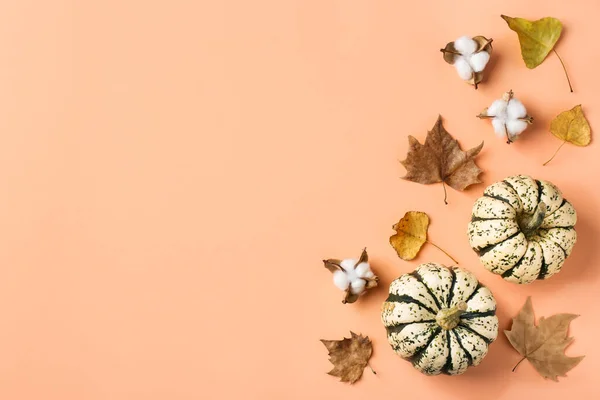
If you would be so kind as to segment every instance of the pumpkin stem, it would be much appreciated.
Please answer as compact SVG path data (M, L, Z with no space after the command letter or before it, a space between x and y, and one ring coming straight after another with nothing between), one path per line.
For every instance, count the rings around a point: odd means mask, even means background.
M458 324L460 320L460 316L467 310L467 306L466 302L462 301L453 307L441 309L436 316L436 321L439 326L446 330L450 330L455 328Z
M525 215L519 222L519 226L526 237L529 237L534 234L542 223L546 215L547 210L547 206L544 202L540 202L536 208L533 214L529 215Z

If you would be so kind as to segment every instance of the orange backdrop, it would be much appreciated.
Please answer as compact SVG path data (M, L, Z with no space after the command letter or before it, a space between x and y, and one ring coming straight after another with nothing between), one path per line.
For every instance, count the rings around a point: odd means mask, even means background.
M581 102L593 129L600 126L600 57L597 1L336 1L329 0L191 1L110 0L91 2L20 0L0 3L0 190L0 399L353 399L380 398L433 399L595 398L600 351L597 341L600 317L598 310L600 228L597 143L583 149L566 145L551 164L541 166L561 143L547 131L551 118ZM567 354L588 356L558 384L541 379L527 362L510 372L520 357L501 335L482 364L460 377L424 377L390 350L379 312L391 280L427 261L450 261L433 246L425 246L414 262L400 261L388 243L391 227L408 210L423 210L431 216L430 237L493 289L502 330L531 294L538 317L563 311L582 315L570 327L576 339ZM561 274L526 287L510 284L484 270L465 238L471 205L489 183L518 172L555 182L579 211L579 241ZM464 149L486 141L478 161L484 182L464 192L449 191L449 205L444 206L441 185L424 186L399 179L410 133L422 141L440 113ZM550 15L560 19L566 28L557 48L568 68L576 93L570 94L558 58L552 54L535 70L527 70L521 58L516 34L508 29L500 14L534 19ZM325 374L331 368L321 338L333 339L348 335L350 330L368 335L374 342L373 369L352 387ZM357 256L366 245L382 286L353 305L344 305L320 259ZM477 91L461 81L437 49L463 34L493 37L494 52L485 83ZM474 116L510 88L535 118L535 124L512 146L494 137L490 124Z

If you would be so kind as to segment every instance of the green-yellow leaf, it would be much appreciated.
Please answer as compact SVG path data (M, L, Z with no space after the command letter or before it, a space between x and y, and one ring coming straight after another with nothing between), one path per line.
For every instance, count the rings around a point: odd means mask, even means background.
M517 33L520 43L522 56L525 63L528 68L532 69L541 64L551 50L553 50L554 46L560 37L562 30L562 23L557 19L550 17L543 18L535 21L531 21L520 18L514 18L503 15L501 16L508 24L509 28Z
M561 58L556 51L554 47L561 35L562 29L562 24L557 18L547 17L535 21L531 21L521 18L514 18L504 15L500 15L507 23L510 29L516 32L518 36L520 44L522 57L527 67L533 69L542 63L547 56L549 52L553 50L559 59L565 73L571 93L573 90L565 66Z
M591 141L591 128L583 112L581 105L577 105L571 109L563 112L553 119L550 126L550 132L555 136L563 141L563 142L552 157L544 165L548 164L553 159L556 154L565 143L570 143L582 147L589 145Z

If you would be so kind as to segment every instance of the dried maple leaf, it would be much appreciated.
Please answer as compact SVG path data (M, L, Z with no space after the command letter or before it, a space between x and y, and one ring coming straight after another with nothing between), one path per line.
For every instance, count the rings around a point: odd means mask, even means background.
M389 238L391 245L396 251L400 258L407 261L414 259L420 250L423 244L427 242L431 244L440 250L450 258L457 264L459 263L446 252L438 246L427 240L427 231L429 223L429 218L426 213L417 211L408 211L404 216L393 228L397 233Z
M362 376L364 368L368 366L368 361L372 354L372 343L368 337L363 337L361 333L358 335L351 331L351 338L345 338L342 340L328 340L320 339L328 350L330 358L329 360L335 367L327 373L330 375L340 377L342 382L354 383ZM375 375L375 370L370 369Z
M564 354L564 349L572 342L573 338L569 338L567 334L570 322L578 316L573 314L555 314L546 319L541 316L536 327L531 299L530 296L517 316L513 320L512 329L504 331L511 344L523 357L513 369L513 373L516 368L523 360L528 359L541 376L558 382L557 376L563 376L580 362L585 357L569 357Z
M542 165L548 164L556 155L566 142L583 147L589 145L591 140L591 129L589 124L583 113L581 105L578 105L570 110L562 112L551 121L550 132L555 136L563 141L551 158Z
M429 184L442 182L444 189L444 201L447 205L445 183L457 190L463 190L469 186L481 182L478 177L482 171L474 162L474 157L482 150L483 142L478 146L467 151L462 151L457 141L443 127L441 115L439 116L432 130L428 132L425 142L422 146L413 136L409 136L409 149L406 159L400 162L408 170L403 179L423 184Z
M520 44L522 57L527 67L533 69L542 63L550 51L554 51L560 61L568 81L569 86L571 93L573 90L564 63L554 48L562 33L562 24L557 18L547 17L535 21L531 21L521 18L513 18L505 15L500 15L507 23L510 29L517 33Z

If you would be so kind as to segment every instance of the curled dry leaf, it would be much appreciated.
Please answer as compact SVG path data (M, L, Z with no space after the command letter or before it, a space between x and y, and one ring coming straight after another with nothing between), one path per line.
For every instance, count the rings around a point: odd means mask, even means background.
M476 36L472 38L464 36L454 41L447 44L444 48L439 50L443 53L444 60L448 63L455 66L460 77L477 89L479 84L483 79L483 71L492 54L492 44L493 39L489 39L483 36Z
M551 121L550 132L555 136L563 141L551 158L542 165L546 165L553 159L565 143L570 143L582 147L589 145L591 141L591 129L580 104L570 110L562 112Z
M539 374L554 381L558 381L557 376L563 376L578 364L585 357L569 357L564 354L564 349L574 340L567 335L570 322L578 316L573 314L555 314L546 319L541 317L536 327L531 299L529 296L525 304L517 316L513 320L512 329L504 331L511 344L523 357L513 369L513 373L522 360L528 359Z
M334 376L340 377L342 382L354 383L362 376L364 368L368 366L368 362L372 354L372 343L368 337L363 337L361 333L358 335L351 331L351 338L345 338L342 340L321 340L329 352L330 360L334 367L328 374ZM375 375L375 371L371 368L372 371Z
M478 177L482 171L475 163L474 159L483 147L483 142L478 146L467 151L462 151L457 141L443 127L441 115L439 116L432 130L428 132L426 139L423 145L415 138L409 135L409 148L406 159L401 162L407 172L403 179L423 184L431 184L441 182L444 189L444 201L447 205L445 183L457 190L463 190L469 186L481 182Z
M368 259L368 254L364 248L359 259L346 259L342 260L336 259L331 259L323 260L325 267L333 273L333 282L339 289L345 291L345 296L341 303L353 303L363 294L368 290L377 286L379 279L372 271Z
M554 47L561 35L562 31L562 24L558 19L550 17L543 18L535 21L531 21L521 18L513 18L505 15L500 15L507 23L510 29L517 33L520 44L522 57L527 67L533 69L542 63L550 51L554 51L560 61L568 81L570 91L573 92L572 86L564 64Z
M429 224L429 218L426 213L417 211L408 211L404 216L393 228L397 232L389 240L391 245L396 251L399 257L404 260L409 261L415 258L421 248L426 242L430 243L441 251L458 264L458 262L445 251L427 240L427 231Z
M477 117L481 119L492 119L492 124L495 132L498 137L506 137L508 144L514 142L522 132L526 129L528 125L533 123L533 117L528 115L525 107L518 99L514 98L514 92L511 90L503 94L502 99L495 100L490 107L483 110Z

